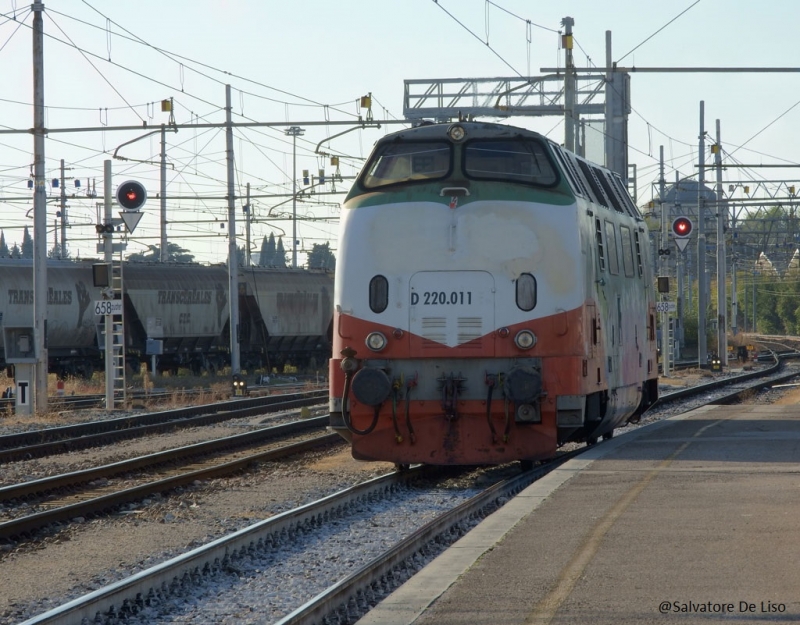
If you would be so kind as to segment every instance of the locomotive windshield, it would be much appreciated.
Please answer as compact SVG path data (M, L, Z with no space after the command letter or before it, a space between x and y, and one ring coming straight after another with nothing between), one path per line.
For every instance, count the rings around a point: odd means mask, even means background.
M540 141L514 140L474 140L465 145L463 160L464 173L471 178L498 180L547 186L551 186L557 183L558 177L547 155L545 146Z
M374 154L361 183L368 189L410 181L428 181L446 178L451 168L451 146L444 142L404 142L386 144Z

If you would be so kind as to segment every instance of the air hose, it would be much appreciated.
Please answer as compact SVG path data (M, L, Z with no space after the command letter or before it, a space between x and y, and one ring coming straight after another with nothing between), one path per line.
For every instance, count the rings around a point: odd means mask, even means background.
M491 405L494 386L496 382L496 378L493 376L487 376L487 382L488 388L486 406L486 412L487 420L492 436L492 444L496 444L496 433L491 416Z
M416 443L416 438L410 417L410 405L411 401L410 396L411 390L416 384L416 377L406 382L406 403L405 410L406 422L410 437L411 444Z
M342 412L343 420L348 430L355 434L363 436L372 432L377 425L380 409L380 405L375 405L373 420L367 429L363 430L359 430L352 425L351 416L348 410L348 402L351 382L352 372L345 371L345 377L342 402Z
M392 420L395 433L395 437L397 444L401 444L403 441L403 437L399 429L397 417L397 404L399 392L402 383L399 379L394 381L392 388Z

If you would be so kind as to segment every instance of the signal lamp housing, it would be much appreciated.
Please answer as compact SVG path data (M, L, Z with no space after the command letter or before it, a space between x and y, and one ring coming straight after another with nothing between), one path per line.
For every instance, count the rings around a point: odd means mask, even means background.
M690 236L693 229L693 223L688 217L682 216L675 219L672 223L672 231L675 237L684 238Z
M147 197L147 193L145 188L140 182L131 180L122 183L117 188L115 196L118 204L125 210L139 210L145 204Z

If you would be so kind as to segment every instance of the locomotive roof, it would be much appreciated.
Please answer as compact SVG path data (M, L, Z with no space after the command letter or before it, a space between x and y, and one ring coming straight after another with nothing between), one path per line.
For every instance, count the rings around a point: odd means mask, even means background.
M546 141L547 139L537 132L511 125L486 122L449 122L445 123L425 123L389 134L379 140L378 143L384 143L412 137L416 140L423 139L445 139L450 128L457 125L462 127L465 131L465 139L484 138L499 138L522 137L539 139Z

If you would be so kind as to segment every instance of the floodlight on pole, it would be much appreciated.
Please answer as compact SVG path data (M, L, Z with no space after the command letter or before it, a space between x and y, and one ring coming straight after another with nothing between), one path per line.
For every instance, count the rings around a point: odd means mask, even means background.
M297 126L291 126L285 131L285 135L293 137L293 158L292 181L293 185L292 190L292 201L293 205L292 216L292 268L297 268L297 217L296 213L297 193L296 160L296 138L303 135L305 130Z

